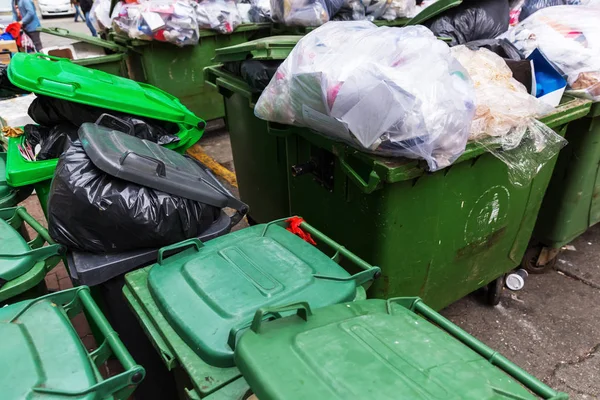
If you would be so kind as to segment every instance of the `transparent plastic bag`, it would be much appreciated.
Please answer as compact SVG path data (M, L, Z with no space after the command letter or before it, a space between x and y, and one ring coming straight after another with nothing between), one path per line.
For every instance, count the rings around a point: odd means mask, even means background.
M416 2L413 0L392 0L389 6L382 15L381 18L385 20L391 21L400 18L406 18L411 17L415 15L416 9Z
M366 19L366 10L361 0L345 0L343 5L333 18L333 20L340 21L349 21L356 20L354 21L362 20Z
M377 27L369 21L341 21L328 23L302 38L281 66L257 102L254 113L260 118L281 123L309 127L324 135L364 151L386 156L402 156L426 160L432 171L448 166L464 151L475 109L475 97L472 84L465 70L451 55L448 46L435 38L431 31L421 25L403 28Z
M501 36L508 39L512 43L528 57L537 47L553 63L566 74L571 94L600 102L600 7L567 5L544 8L538 11Z
M198 22L196 16L196 3L186 0L154 0L136 4L124 4L118 15L113 21L113 27L118 31L125 32L131 39L148 40L154 40L172 43L178 46L197 45L199 38Z
M213 30L222 34L231 34L242 22L242 18L234 0L204 0L199 2L197 8L197 18L200 28Z
M273 20L288 26L304 26L313 27L320 26L331 20L336 13L341 9L346 0L271 0L271 7Z
M97 31L104 31L110 29L112 24L112 20L110 14L111 0L96 0L93 4L90 13L93 17L92 20Z
M270 0L250 0L251 8L249 14L251 22L255 23L272 22L271 5Z

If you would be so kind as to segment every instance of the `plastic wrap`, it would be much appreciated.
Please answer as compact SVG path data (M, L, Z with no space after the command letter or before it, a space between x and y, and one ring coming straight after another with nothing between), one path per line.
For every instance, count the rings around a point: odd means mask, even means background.
M501 57L486 49L472 50L464 46L457 46L451 49L451 53L466 69L474 83L476 98L476 112L471 125L471 133L469 139L483 145L493 154L508 165L511 182L517 186L526 186L543 165L556 155L566 142L562 137L535 119L551 112L552 108L528 93L524 86L513 78L512 72Z
M524 55L529 56L536 48L540 49L546 58L557 66L562 72L566 74L570 93L577 96L591 99L600 102L600 7L582 6L557 6L539 10L535 13L502 36L514 44Z
M191 45L197 45L199 38L198 22L196 12L197 4L188 0L152 0L138 4L123 4L113 22L113 26L118 32L125 33L132 39L147 40L155 40L172 43L178 46Z
M345 0L271 0L271 7L273 20L288 26L304 26L313 27L320 26L331 20L344 5Z
M178 125L170 122L154 120L149 118L136 117L101 108L86 105L56 98L43 96L38 96L31 104L28 111L29 116L37 123L43 126L51 127L56 125L68 123L77 127L86 122L95 122L103 114L110 114L134 124L135 132L135 136L161 144L173 143L179 141L179 137L175 135L180 131Z
M451 56L448 46L435 38L431 31L422 26L400 28L378 27L367 21L331 22L311 32L299 41L260 97L255 108L255 114L260 118L281 123L309 127L335 140L346 142L357 149L386 156L400 156L425 159L431 170L437 170L450 164L464 151L471 121L475 111L475 97L471 81L462 66Z
M451 39L451 45L464 44L471 41L486 39L492 39L505 32L509 26L509 5L508 0L487 0L475 1L465 1L460 5L450 9L439 16L425 23L434 33L437 36L445 37Z
M99 170L90 160L79 142L74 142L60 157L52 183L48 204L48 226L51 237L58 243L65 245L70 249L98 253L110 253L143 248L157 248L198 236L209 227L220 216L220 209L142 186L113 177Z
M213 30L222 34L230 34L234 31L236 27L242 23L242 19L234 0L203 0L198 4L197 11L197 20L200 28Z

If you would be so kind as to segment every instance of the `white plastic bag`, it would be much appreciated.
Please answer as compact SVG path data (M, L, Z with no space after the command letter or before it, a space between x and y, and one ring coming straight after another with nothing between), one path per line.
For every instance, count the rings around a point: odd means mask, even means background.
M101 31L107 30L112 26L112 21L110 13L111 0L96 0L93 4L90 13L96 30Z
M381 17L382 19L390 21L400 18L404 18L411 17L416 14L416 4L415 0L392 0L390 5L384 12Z
M213 30L223 34L230 34L234 31L236 27L242 23L242 18L234 0L203 0L198 3L197 10L197 18L200 28Z
M508 167L509 178L514 185L520 187L528 185L543 166L556 155L566 143L564 139L542 123L536 120L536 118L551 112L553 108L529 94L524 86L513 78L512 72L500 56L484 48L472 50L463 45L451 48L451 53L467 71L473 81L476 97L476 113L471 125L470 140L482 144L486 149L505 163Z
M580 97L588 98L600 102L600 7L570 5L545 8L539 10L500 37L505 37L527 56L531 54L538 47L546 57L567 75L570 93Z
M450 54L450 49L445 43L436 39L430 30L422 26L401 28L377 27L369 21L329 22L302 38L281 66L257 102L255 113L261 119L312 128L324 135L349 144L361 150L387 156L402 156L426 160L432 171L448 166L464 151L472 118L475 111L473 86L464 69Z

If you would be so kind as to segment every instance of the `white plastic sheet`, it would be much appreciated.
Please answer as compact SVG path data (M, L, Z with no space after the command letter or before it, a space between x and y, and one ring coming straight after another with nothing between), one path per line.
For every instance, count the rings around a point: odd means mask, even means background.
M571 94L600 102L600 6L586 6L568 5L545 8L536 12L503 35L527 56L537 48L553 63L566 74Z
M402 156L426 160L432 171L448 166L464 151L475 109L475 97L472 83L463 67L451 56L449 46L435 38L431 31L422 26L400 28L378 27L367 21L330 22L303 37L281 66L257 102L255 113L261 119L312 128L324 135L349 144L359 149L386 156Z

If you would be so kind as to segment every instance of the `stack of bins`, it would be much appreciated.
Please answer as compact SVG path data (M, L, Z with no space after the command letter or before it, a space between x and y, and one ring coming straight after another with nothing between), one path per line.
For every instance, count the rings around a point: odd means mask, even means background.
M569 145L561 151L553 174L541 207L533 236L534 242L523 258L522 266L532 273L540 273L554 266L560 249L583 233L590 227L600 222L600 104L595 103L587 116L570 124L566 135Z
M256 38L268 36L270 32L270 24L250 24L238 26L232 34L224 35L208 30L200 30L200 39L198 45L179 47L172 44L153 41L132 40L121 35L111 34L110 40L129 49L129 73L131 78L141 82L145 82L165 91L176 97L192 112L202 116L206 121L221 118L225 115L222 102L217 92L213 88L205 86L203 72L204 68L215 64L212 60L215 55L215 50L224 47L240 44Z
M363 285L367 285L380 274L379 268L373 267L304 222L299 225L302 230L309 233L322 248L333 254L332 258L287 230L285 221L276 221L268 224L255 226L220 237L204 244L194 239L161 249L156 264L127 274L124 295L167 366L175 374L180 398L200 399L210 395L219 397L235 392L237 396L223 398L241 398L247 387L234 363L235 344L240 334L247 330L257 309L264 306L278 306L303 300L315 308L366 298ZM347 273L336 261L340 256L362 271L354 275ZM180 252L167 258L166 254L176 250Z
M154 87L103 72L76 65L67 60L48 59L45 55L28 55L24 53L18 53L12 59L8 69L8 76L12 84L22 89L38 94L133 115L141 116L176 123L181 127L178 135L181 141L164 146L182 153L200 139L206 124L203 120L195 116L174 97ZM25 139L21 137L9 139L7 155L6 176L8 184L14 187L33 185L45 215L51 180L59 159L39 161L28 161L21 156L18 147Z
M0 377L3 399L23 399L27 398L46 399L72 398L90 400L124 400L130 398L136 387L144 378L144 369L135 363L92 299L88 288L82 287L52 294L0 308L0 349L2 353L0 360L0 367L3 372ZM79 337L71 320L84 311L99 329L97 349L89 352ZM108 378L103 378L101 371L111 355L119 361L123 372Z
M10 299L14 300L18 295L22 298L30 298L47 291L44 279L46 274L60 262L61 256L64 252L62 247L54 243L50 237L47 230L30 215L29 215L24 207L0 209L0 305ZM25 237L23 233L27 231L24 225L28 225L38 234L33 240L29 240L29 236Z
M568 395L553 390L434 311L418 298L396 298L387 300L373 299L315 309L304 303L258 310L251 326L240 338L235 347L235 361L252 393L260 400L331 399L362 398L376 400L391 399L406 400L447 399L475 400L510 399L531 400L538 399L567 400ZM265 315L296 311L296 315L265 321Z
M464 154L450 167L430 174L417 160L386 158L365 154L316 134L309 129L267 123L254 116L253 107L259 95L242 80L222 67L209 67L206 72L208 81L217 86L224 98L227 112L226 120L234 149L238 136L254 142L255 147L274 147L278 150L260 158L234 157L235 171L243 171L249 180L238 179L241 198L249 205L251 219L264 223L263 216L278 217L274 211L284 210L307 218L335 240L345 243L360 256L380 266L384 275L371 289L370 295L381 298L400 296L421 296L433 309L440 309L473 291L490 283L489 301L496 304L504 275L520 263L532 233L538 212L556 160L549 161L528 185L516 187L510 182L507 166L480 146L469 144ZM586 100L565 97L562 104L542 121L561 135L565 134L568 124L588 114L592 103ZM254 197L245 198L245 191L278 184L280 195L278 206L267 209ZM287 177L273 182L274 173L263 176L260 171L276 169Z

